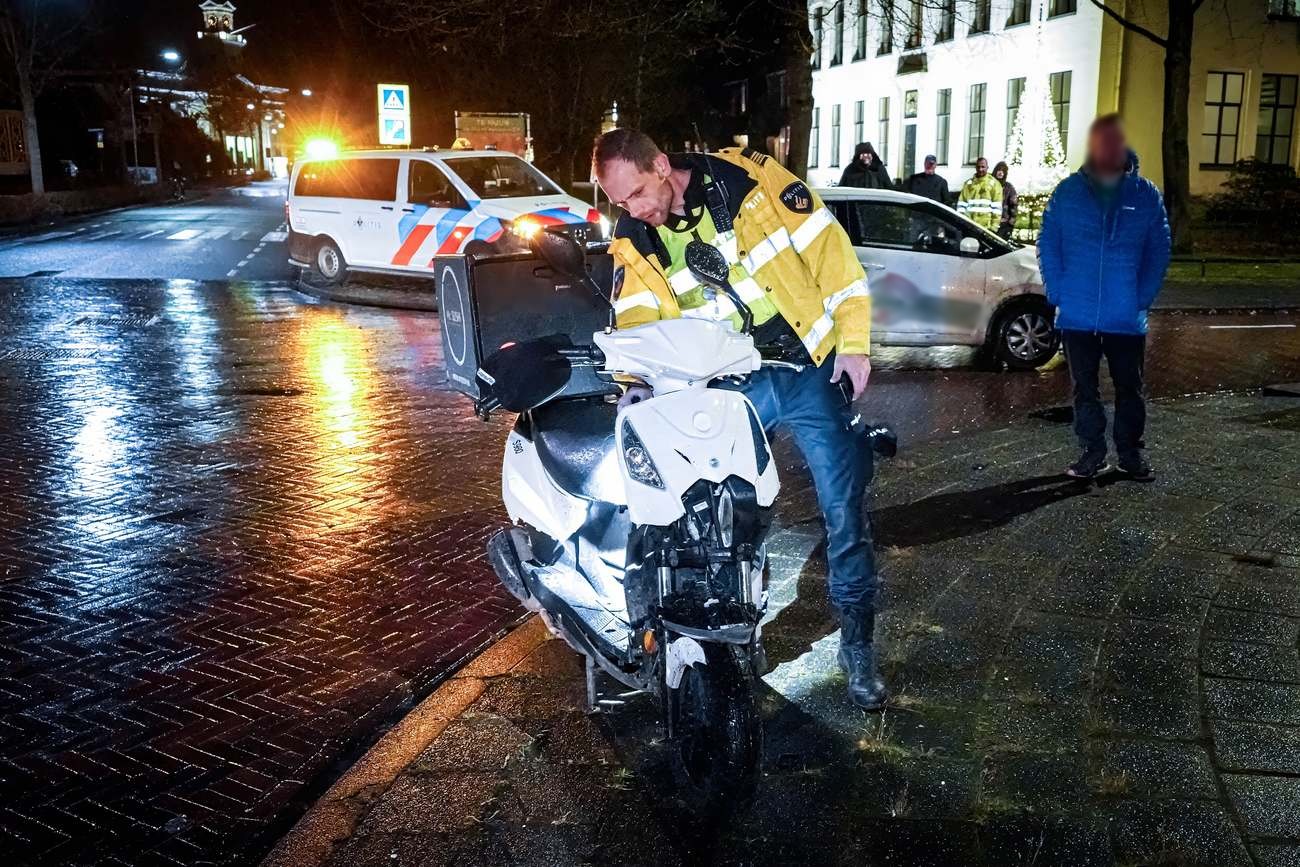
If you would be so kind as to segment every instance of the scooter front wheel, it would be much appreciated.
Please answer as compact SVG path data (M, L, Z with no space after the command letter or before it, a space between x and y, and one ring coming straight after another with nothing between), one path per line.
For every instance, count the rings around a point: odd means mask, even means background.
M754 680L739 654L747 652L743 646L710 643L703 646L707 664L692 666L685 671L671 703L674 716L672 762L679 797L692 812L703 817L722 818L747 804L754 792L762 750L762 725L754 697Z

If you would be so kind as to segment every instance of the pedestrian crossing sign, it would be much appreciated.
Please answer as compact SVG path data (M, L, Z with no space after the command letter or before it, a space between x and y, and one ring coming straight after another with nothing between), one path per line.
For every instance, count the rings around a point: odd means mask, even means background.
M381 145L403 145L407 146L411 144L410 121L409 86L404 84L382 84L377 85L378 99L379 140Z

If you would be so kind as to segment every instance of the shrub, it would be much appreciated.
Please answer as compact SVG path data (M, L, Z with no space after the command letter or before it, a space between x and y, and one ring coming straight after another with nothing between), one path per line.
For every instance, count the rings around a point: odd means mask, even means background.
M1205 214L1207 222L1222 224L1253 224L1274 226L1291 225L1300 217L1300 181L1293 166L1263 163L1250 159L1236 162L1222 186L1223 192L1211 197Z

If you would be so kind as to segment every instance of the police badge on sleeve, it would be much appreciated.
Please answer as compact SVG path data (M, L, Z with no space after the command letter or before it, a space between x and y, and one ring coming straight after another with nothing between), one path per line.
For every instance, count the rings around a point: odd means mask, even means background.
M614 271L612 281L611 300L616 301L620 298L625 276L624 266L620 265Z
M811 192L803 182L797 181L787 186L780 196L782 203L792 212L804 214L810 213L813 209L813 200Z

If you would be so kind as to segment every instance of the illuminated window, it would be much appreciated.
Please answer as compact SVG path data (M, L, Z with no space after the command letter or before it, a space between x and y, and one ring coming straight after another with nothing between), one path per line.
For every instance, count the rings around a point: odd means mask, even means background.
M863 142L865 135L865 100L860 100L855 102L854 107L854 143Z
M1261 88L1255 152L1256 158L1263 162L1285 165L1290 163L1291 145L1297 102L1297 75L1263 74L1261 78Z
M982 83L971 85L968 98L968 116L967 139L964 161L966 165L973 165L983 155L985 136L986 92L987 85Z
M1052 107L1060 134L1063 155L1068 154L1068 141L1070 121L1070 109L1072 73L1068 70L1051 74L1049 81Z
M879 111L878 138L876 149L882 162L888 162L890 122L890 97L880 97L879 102Z
M951 89L945 88L937 91L936 109L937 113L936 136L936 146L935 153L938 165L948 165L951 105Z
M1006 148L1010 149L1011 141L1020 108L1026 81L1024 77L1009 79L1007 85L1006 132Z
M836 105L832 107L831 129L831 142L830 167L840 167L841 127L841 105Z

